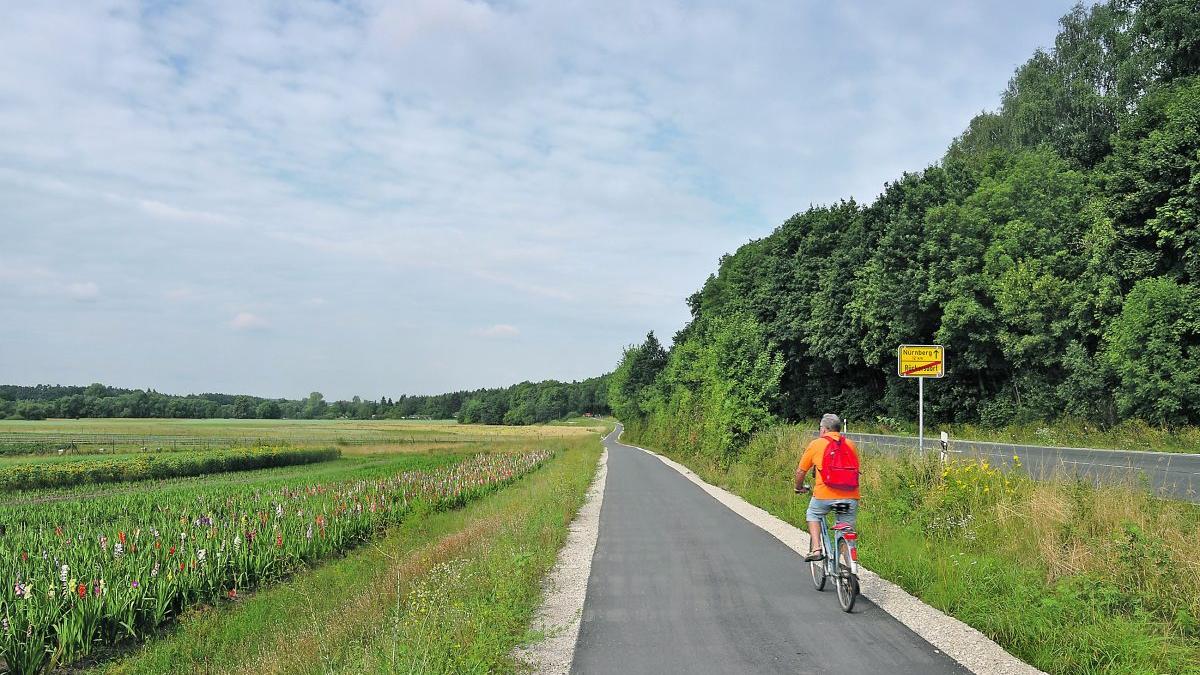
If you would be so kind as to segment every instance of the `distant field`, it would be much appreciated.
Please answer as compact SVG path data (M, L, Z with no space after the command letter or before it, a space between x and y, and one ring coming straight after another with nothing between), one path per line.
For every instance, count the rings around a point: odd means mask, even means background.
M40 421L0 421L0 453L8 454L33 452L57 454L57 450L65 447L66 451L95 452L172 450L259 444L336 445L353 452L358 445L368 452L392 452L411 444L426 449L441 444L489 443L514 438L577 438L604 429L604 423L593 419L579 418L551 425L524 427L506 427L482 425L460 425L452 421L427 420L228 420L132 419L55 419Z

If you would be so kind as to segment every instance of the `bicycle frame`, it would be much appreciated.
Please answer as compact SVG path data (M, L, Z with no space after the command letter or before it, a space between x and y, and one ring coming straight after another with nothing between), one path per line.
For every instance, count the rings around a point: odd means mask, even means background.
M857 550L856 546L857 534L853 529L836 529L836 513L832 511L822 519L823 550L826 554L825 558L827 574L834 577L839 575L841 565L838 554L840 541L846 540L850 552L850 568L846 571L851 575L857 576ZM831 517L835 526L830 525Z
M838 504L822 519L820 528L824 557L823 561L813 561L809 563L813 583L817 591L823 591L828 580L832 579L837 591L839 603L845 612L852 612L859 590L857 559L857 533L847 524L840 525L836 523L836 518L839 513ZM841 550L846 549L846 561L842 560Z

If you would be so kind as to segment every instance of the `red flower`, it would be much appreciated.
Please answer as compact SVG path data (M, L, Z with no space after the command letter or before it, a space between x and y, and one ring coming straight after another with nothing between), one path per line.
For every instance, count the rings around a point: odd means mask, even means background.
M120 543L124 546L126 543L126 536L124 532L120 531L118 534L118 536Z
M237 594L236 589L230 589L228 592L228 597L231 599L235 599L237 598Z
M184 571L185 567L185 564L181 562L179 565L179 569L180 571Z
M79 598L85 598L87 593L87 587L83 584L79 584L77 588L77 593Z
M278 534L276 538L276 542L275 543L278 548L282 548L283 544L283 539L281 534Z
M170 546L168 554L169 556L174 554L175 552L175 548L174 546Z

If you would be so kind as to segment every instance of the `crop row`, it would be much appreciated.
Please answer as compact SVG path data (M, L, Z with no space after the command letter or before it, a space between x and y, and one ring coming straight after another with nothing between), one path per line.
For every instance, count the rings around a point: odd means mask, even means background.
M160 479L314 463L337 459L341 452L335 448L285 448L243 448L183 453L153 454L107 459L83 460L66 462L50 461L22 463L0 468L0 490L6 491L45 488L67 487L76 485Z
M370 538L382 527L398 522L419 503L435 509L456 507L530 471L553 455L548 450L522 453L477 455L453 465L426 471L408 471L387 477L322 484L284 486L269 490L236 487L199 493L169 493L156 500L130 499L87 500L0 508L0 579L8 580L0 590L0 652L10 673L34 673L43 668L70 663L89 653L96 642L106 644L141 636L192 604L229 598L289 574L305 562L324 558Z

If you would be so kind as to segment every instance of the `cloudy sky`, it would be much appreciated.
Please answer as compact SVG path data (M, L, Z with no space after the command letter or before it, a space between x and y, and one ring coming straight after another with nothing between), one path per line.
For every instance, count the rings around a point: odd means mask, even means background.
M426 393L546 378L576 379L609 371L623 347L653 329L668 339L688 318L684 299L713 271L721 254L766 234L795 211L848 196L870 201L885 181L935 161L974 113L994 106L1014 67L1051 41L1068 2L869 2L862 0L727 3L606 0L259 3L209 2L11 2L0 12L0 383L105 383L177 393L211 391L297 397L317 388L331 398Z

